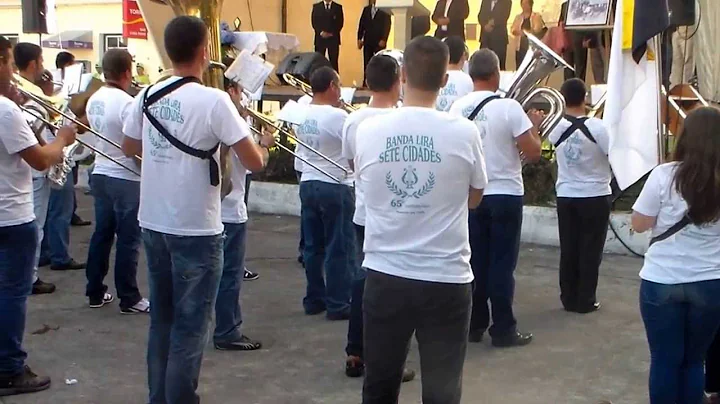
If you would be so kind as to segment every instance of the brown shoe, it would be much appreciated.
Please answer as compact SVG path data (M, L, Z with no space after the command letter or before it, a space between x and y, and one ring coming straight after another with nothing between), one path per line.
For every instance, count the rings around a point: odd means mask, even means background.
M49 388L51 384L50 378L46 376L39 376L33 373L30 368L26 365L21 373L14 376L4 377L0 376L0 396L6 396L30 393L45 390Z

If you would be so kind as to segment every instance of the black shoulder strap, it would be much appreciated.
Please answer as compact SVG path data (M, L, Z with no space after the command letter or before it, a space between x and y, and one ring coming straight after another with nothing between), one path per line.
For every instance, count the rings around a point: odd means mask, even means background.
M213 187L219 185L220 179L219 166L214 156L220 145L219 143L209 150L201 150L193 148L183 143L169 133L169 132L149 111L150 107L161 99L184 85L191 83L201 83L196 77L185 77L166 86L149 96L149 87L144 94L142 110L145 116L156 130L175 147L185 153L200 159L209 160L210 178L210 183Z
M651 239L649 244L651 247L654 243L665 240L674 235L689 225L691 222L690 218L686 214L682 219L671 227L661 234Z
M477 116L486 105L490 102L496 99L498 99L503 98L497 95L493 95L488 97L481 102L479 104L472 112L468 117L469 121L474 121Z
M593 137L585 123L588 119L588 117L580 117L580 118L568 115L565 115L565 119L571 123L571 126L565 131L554 145L556 148L571 136L575 131L579 129L585 136L589 140L593 143L597 144L597 140Z

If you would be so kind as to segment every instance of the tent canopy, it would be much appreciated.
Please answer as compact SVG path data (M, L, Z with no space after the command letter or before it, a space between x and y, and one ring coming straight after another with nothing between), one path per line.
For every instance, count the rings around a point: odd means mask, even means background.
M93 49L92 31L86 30L75 30L71 31L64 31L56 35L54 35L42 40L42 47L57 49Z

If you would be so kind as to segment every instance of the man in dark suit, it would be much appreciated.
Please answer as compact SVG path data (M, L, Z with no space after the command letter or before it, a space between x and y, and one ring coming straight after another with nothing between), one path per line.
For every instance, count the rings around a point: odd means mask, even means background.
M465 21L469 15L469 7L468 0L438 0L431 19L439 26L435 33L435 37L441 39L451 36L459 36L465 40Z
M325 0L314 4L311 16L312 26L315 32L315 51L327 57L336 71L340 71L338 62L339 56L339 49L341 42L340 36L344 23L344 19L343 10L341 5L331 0Z
M576 77L586 82L587 62L589 49L591 60L594 80L596 85L605 83L605 75L604 48L601 36L601 32L597 30L592 31L566 30L568 47L565 51L562 56L570 65L574 67L574 72L569 69L564 69L564 76L566 80ZM559 22L564 24L568 10L568 3L566 0L561 6L561 10Z
M364 69L366 69L371 58L378 52L386 48L387 42L391 27L391 18L388 13L376 7L376 0L370 0L369 5L364 8L360 19L358 31L358 48L363 49L364 59Z
M487 48L493 50L499 59L501 71L506 69L506 62L508 39L508 32L507 27L512 5L512 0L483 0L478 17L479 23L482 29L480 36L481 48Z

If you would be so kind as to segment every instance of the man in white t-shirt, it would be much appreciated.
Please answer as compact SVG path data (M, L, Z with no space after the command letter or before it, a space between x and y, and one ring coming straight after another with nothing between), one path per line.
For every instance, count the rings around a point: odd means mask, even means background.
M390 56L384 55L374 55L366 67L366 83L372 94L370 102L368 106L350 114L345 122L342 135L342 156L349 161L350 166L354 169L354 164L356 144L356 134L360 124L375 117L389 113L395 109L400 98L401 87L400 76L400 66L396 60ZM358 260L352 285L351 314L348 326L348 340L346 348L347 359L345 372L348 377L361 377L364 373L363 348L363 324L362 303L366 274L366 270L362 268L364 236L365 232L365 212L363 203L362 192L356 187L355 192L355 212L353 220L355 225L356 241L356 251ZM408 381L414 378L415 372L405 369L403 373L403 381ZM376 141L383 142L382 138L378 137Z
M63 148L75 141L75 128L64 127L59 130L55 141L41 146L17 104L17 94L11 84L13 72L13 59L10 40L0 35L0 274L0 303L3 325L0 329L0 396L16 395L44 390L50 387L50 377L35 375L25 363L27 355L22 346L26 320L27 297L32 291L33 268L36 261L36 249L39 243L33 204L33 188L31 168L42 172L63 159Z
M444 39L443 41L448 47L450 56L447 73L448 77L447 83L440 91L436 104L436 110L448 112L454 101L472 92L473 90L473 82L469 75L463 71L468 55L467 47L463 39L458 36L452 36Z
M523 186L521 152L527 162L540 159L541 143L536 127L542 118L539 113L533 112L530 119L519 103L512 99L501 98L496 95L500 81L500 69L498 56L491 49L481 49L472 56L470 62L470 75L474 82L474 92L456 101L450 111L451 115L464 117L473 121L479 130L483 141L488 177L488 185L481 205L470 212L470 242L472 250L472 266L476 281L473 293L473 313L470 328L470 342L480 342L488 328L494 346L501 347L525 345L531 342L532 334L518 332L512 308L514 292L514 273L518 256L522 223L524 190ZM492 309L492 326L490 327L490 309L487 301L490 300Z
M247 234L247 224L248 218L246 200L248 171L242 164L236 154L231 152L230 161L233 189L221 202L221 216L224 228L223 251L223 267L217 299L215 305L215 318L216 324L213 335L213 342L215 349L234 351L249 351L262 348L261 342L248 337L241 332L241 327L243 319L240 301L240 295L242 284L248 272L244 266ZM242 116L244 112L242 88L236 83L226 78L224 82L226 91ZM230 65L233 61L224 61L225 65Z
M140 195L140 176L98 154L91 178L95 212L95 226L88 251L86 275L87 279L86 294L91 308L100 308L112 302L114 297L103 282L109 270L111 248L114 241L116 248L114 274L116 291L120 301L120 311L124 314L149 313L149 300L143 298L138 288L136 277L141 239L140 228L137 221ZM119 145L123 140L123 123L126 119L133 99L127 92L132 83L133 58L125 49L111 49L104 54L102 62L106 84L89 98L86 108L86 114L91 128ZM97 148L119 162L140 172L140 165L136 159L124 156L122 152L107 142L101 141L96 143Z
M259 148L254 142L246 122L241 118L227 93L221 90L203 86L199 81L208 65L208 31L201 19L182 15L173 19L165 28L164 42L175 76L146 89L137 96L130 108L124 127L123 152L129 157L142 154L143 159L140 192L139 220L148 263L151 307L148 349L148 372L151 403L199 401L196 391L207 333L222 271L223 251L220 186L219 149L222 143L231 147L245 167L254 171L261 171L265 164Z
M596 299L599 269L602 259L611 208L610 193L611 170L608 159L609 137L601 119L586 117L586 103L587 89L582 79L574 78L566 81L561 88L566 104L566 115L550 134L548 140L555 145L558 173L556 190L560 248L559 282L561 293L561 301L565 309L570 312L587 313L599 310L600 304Z
M47 171L32 170L33 182L33 203L36 222L39 229L38 235L39 241L36 253L36 260L33 273L33 294L40 294L53 293L56 288L54 284L41 281L38 275L38 266L41 252L40 243L43 239L51 191L50 183L47 177ZM13 51L20 76L34 84L38 85L43 82L44 69L43 64L42 49L37 45L29 43L18 43ZM22 105L27 109L24 113L26 120L31 126L40 145L44 145L53 135L42 121L37 117L48 118L48 111L35 101L29 100Z
M411 336L415 333L421 356L423 403L459 404L461 400L462 373L467 346L471 307L473 274L470 265L470 248L468 234L468 209L478 205L487 182L481 140L477 128L465 119L437 111L434 107L438 93L447 80L448 49L439 39L419 36L405 48L402 72L405 88L404 106L398 110L364 121L357 130L355 162L357 188L362 192L365 211L364 266L367 274L363 300L365 380L363 391L363 404L396 403Z
M326 159L302 147L299 154L312 164L330 174L332 178L308 165L304 165L300 186L301 212L301 229L304 241L303 255L308 288L302 303L307 315L319 314L325 311L329 320L346 320L350 315L351 283L356 264L354 230L352 220L354 204L351 178L346 178L346 171L350 171L347 162L342 156L342 129L348 114L339 108L340 92L340 82L337 73L329 67L322 67L312 73L310 79L314 100L308 107L304 122L295 129L299 139L324 155ZM345 171L331 163L328 159L343 166Z

